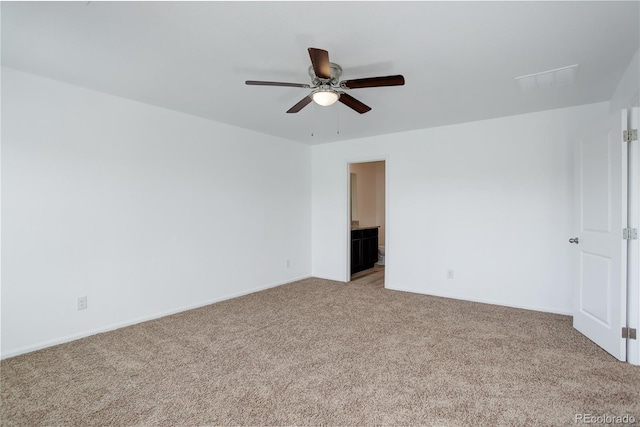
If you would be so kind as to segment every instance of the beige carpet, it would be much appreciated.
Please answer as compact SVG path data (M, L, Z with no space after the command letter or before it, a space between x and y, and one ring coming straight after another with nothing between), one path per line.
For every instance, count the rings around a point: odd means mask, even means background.
M634 416L640 422L640 369L615 360L571 328L570 317L384 290L382 286L353 282L346 284L317 279L310 279L1 361L1 425L43 426L136 425L183 426L210 425L412 425L470 426L481 425L573 425L575 414Z

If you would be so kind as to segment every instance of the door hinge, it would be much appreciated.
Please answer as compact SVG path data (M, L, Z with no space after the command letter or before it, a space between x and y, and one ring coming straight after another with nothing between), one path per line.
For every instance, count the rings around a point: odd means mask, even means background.
M637 133L637 129L630 129L628 130L624 130L623 133L623 142L627 142L636 141L638 138Z
M635 340L637 335L637 332L635 328L622 327L622 338L627 339L631 339Z
M638 238L638 229L636 228L626 228L624 229L623 230L623 240L637 240Z

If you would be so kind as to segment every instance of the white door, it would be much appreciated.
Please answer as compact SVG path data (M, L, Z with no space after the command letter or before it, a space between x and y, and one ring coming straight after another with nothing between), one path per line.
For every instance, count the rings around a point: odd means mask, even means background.
M569 241L575 245L575 260L578 266L573 323L575 328L619 360L626 360L626 340L622 338L622 326L626 324L626 278L627 244L621 234L627 223L627 149L622 137L623 129L627 129L627 111L625 110L583 133L576 148L576 214L577 234Z

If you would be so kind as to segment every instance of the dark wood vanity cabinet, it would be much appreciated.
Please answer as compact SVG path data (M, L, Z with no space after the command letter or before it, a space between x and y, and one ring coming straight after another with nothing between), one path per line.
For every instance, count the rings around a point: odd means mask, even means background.
M351 232L351 274L353 274L367 269L372 268L378 259L378 227L372 227L374 228L353 229Z

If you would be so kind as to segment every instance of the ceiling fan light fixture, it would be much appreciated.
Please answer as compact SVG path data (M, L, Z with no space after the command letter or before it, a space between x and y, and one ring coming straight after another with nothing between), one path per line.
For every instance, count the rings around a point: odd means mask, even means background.
M319 90L314 92L311 96L314 102L319 105L324 106L329 106L333 104L338 101L340 94L333 90L328 90L322 89L324 90Z

